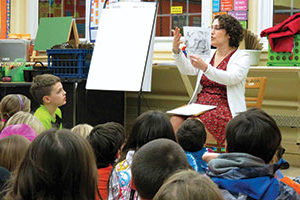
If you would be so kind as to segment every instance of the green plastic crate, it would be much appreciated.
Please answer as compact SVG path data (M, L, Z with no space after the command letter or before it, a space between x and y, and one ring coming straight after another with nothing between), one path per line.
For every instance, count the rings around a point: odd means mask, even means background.
M291 54L292 55L290 52L280 52L278 53L271 50L270 45L268 47L268 57L267 66L300 66L300 34L298 34L294 36L294 44L293 53L293 58L291 58Z

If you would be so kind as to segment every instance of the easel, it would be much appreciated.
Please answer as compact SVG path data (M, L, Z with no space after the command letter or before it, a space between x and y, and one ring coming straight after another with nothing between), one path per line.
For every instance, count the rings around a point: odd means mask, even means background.
M152 57L152 50L154 45L155 25L154 23L157 15L157 3L153 2L120 2L115 4L111 9L103 9L101 17L92 59L87 80L86 89L91 90L125 91L136 92L141 94L142 91L151 91Z
M46 51L41 51L33 50L32 55L30 57L30 61L33 62L39 61L44 62L46 62L48 58L47 53L46 55Z
M150 38L148 46L147 54L144 67L143 73L142 80L139 92L138 93L137 103L138 109L137 115L138 117L141 113L141 99L143 86L144 80L146 69L148 58L149 56L151 43L154 32L155 24L156 26L156 21L158 5L158 1L156 0L155 11L155 13L152 26Z
M70 17L58 17L56 18L41 18L39 28L37 33L36 40L33 52L31 58L30 56L30 61L33 62L40 60L38 61L47 61L48 57L46 53L46 50L51 48L52 46L60 44L66 42L73 43L73 44L77 49L79 44L79 39L78 32L75 20ZM59 33L56 32L59 31Z

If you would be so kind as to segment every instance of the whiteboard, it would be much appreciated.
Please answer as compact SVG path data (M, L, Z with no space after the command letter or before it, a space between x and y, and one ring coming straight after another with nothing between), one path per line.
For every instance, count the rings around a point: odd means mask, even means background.
M145 63L147 63L146 68L143 87L143 91L151 91L152 59L155 30L151 37L152 26L155 21L155 2L127 3L125 7L120 3L121 6L108 9L104 9L101 15L98 32L86 85L86 89L105 90L128 91L139 91L141 86ZM147 56L148 48L150 48L149 55L147 60ZM149 41L150 40L151 44L149 47Z

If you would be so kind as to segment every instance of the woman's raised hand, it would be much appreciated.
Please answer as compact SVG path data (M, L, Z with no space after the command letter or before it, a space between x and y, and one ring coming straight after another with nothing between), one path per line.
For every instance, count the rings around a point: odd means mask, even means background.
M173 52L178 53L180 52L180 48L179 47L181 43L184 43L180 40L182 35L181 36L180 30L177 26L175 29L176 30L172 30L173 36L174 34L173 42L173 46L172 48Z

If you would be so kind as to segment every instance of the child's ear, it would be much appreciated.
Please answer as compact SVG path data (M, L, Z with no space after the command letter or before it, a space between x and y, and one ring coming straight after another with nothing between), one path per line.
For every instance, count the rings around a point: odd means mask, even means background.
M43 102L48 104L49 102L50 104L50 97L48 96L44 96L43 98Z

